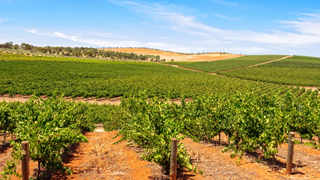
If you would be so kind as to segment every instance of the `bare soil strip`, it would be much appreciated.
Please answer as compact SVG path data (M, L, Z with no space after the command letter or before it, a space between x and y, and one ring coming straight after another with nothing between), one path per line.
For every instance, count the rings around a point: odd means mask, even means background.
M53 175L52 179L96 179L133 179L137 180L142 179L148 179L153 176L153 172L151 168L155 168L154 172L161 173L161 167L155 164L141 159L139 154L135 152L133 147L127 146L125 142L114 145L112 144L120 138L112 139L116 133L115 131L113 132L89 132L85 134L88 139L89 143L81 143L76 147L74 147L74 151L64 160L64 165L71 168L75 174L68 176L65 174L58 173Z
M108 180L113 179L126 179L135 180L158 179L156 180L165 179L169 179L169 176L165 174L161 166L155 163L146 161L141 159L141 149L134 146L128 146L126 141L118 144L112 144L120 138L113 139L117 132L116 130L112 132L87 132L83 134L88 138L89 143L82 143L71 145L71 153L67 154L63 159L64 165L71 168L73 171L73 175L67 175L60 172L51 174L51 175L48 179L56 180L65 179L81 180L104 179ZM0 146L0 172L2 171L6 161L11 160L11 148L8 146ZM178 175L178 179L202 179L201 175L195 175L194 173L183 170L179 170ZM36 176L37 169L37 163L30 160L30 175ZM21 166L18 166L17 171L21 173ZM12 180L17 180L17 177L12 177Z
M80 97L74 98L68 97L64 97L66 100L78 102L85 102L89 103L103 105L101 104L120 105L121 103L121 97L109 98L103 98L97 99L94 97L86 98ZM32 96L33 95L15 95L11 97L10 98L8 94L4 95L0 95L0 101L13 102L17 101L18 102L23 102L23 103L29 100ZM181 104L181 100L179 99L173 99L168 102L172 103ZM49 97L45 96L39 96L39 98L43 99L47 99ZM186 102L191 101L191 99L185 99Z
M221 145L219 145L218 136L217 136L209 142L203 142L197 143L188 138L181 141L184 144L192 158L191 162L203 171L203 175L197 174L181 169L178 172L178 179L204 180L205 179L211 180L230 179L238 180L249 179L255 180L292 179L302 180L313 179L320 179L320 151L301 144L295 145L293 167L292 175L286 175L285 171L287 150L287 144L283 144L278 150L275 161L265 161L261 158L262 152L258 151L250 153L244 155L238 166L236 162L238 157L230 158L231 152L222 153L221 151L228 142L227 136L221 133ZM169 179L169 177L158 164L142 160L141 157L142 150L134 146L128 146L126 142L122 142L118 144L112 144L120 138L112 139L118 131L108 132L101 131L101 125L97 124L96 132L87 132L83 134L88 138L89 143L82 143L76 144L71 147L71 153L67 154L63 159L65 166L70 167L73 171L73 175L68 175L61 173L53 173L49 179L57 180L60 179L86 180L93 179L133 179L137 180L152 179ZM6 161L11 159L10 153L12 149L8 146L0 146L0 171L2 171ZM37 172L37 163L32 161L30 163L31 176ZM21 166L16 170L21 173ZM13 180L19 179L13 176Z
M197 143L188 138L182 141L193 159L192 160L193 164L197 165L204 172L203 176L207 179L256 179L301 179L305 180L310 179L320 179L320 164L319 160L320 155L320 151L304 145L295 145L294 154L294 158L292 175L286 175L285 171L287 151L287 144L283 144L279 149L279 153L277 153L275 161L270 160L264 162L261 158L263 153L258 151L250 153L244 155L239 165L236 164L237 158L230 158L231 152L222 153L221 151L224 147L218 144L218 136L209 142L203 142ZM229 139L222 133L221 138L221 144L227 144Z
M121 101L121 97L109 98L103 98L97 99L93 97L88 98L78 97L77 98L65 97L66 101L67 100L78 102L84 102L100 104L109 104L120 105ZM4 95L1 95L0 97L0 101L15 102L13 101L25 102L31 98L33 96L31 95L15 95L11 97L10 98L8 94ZM43 99L47 99L49 97L45 96L38 96Z

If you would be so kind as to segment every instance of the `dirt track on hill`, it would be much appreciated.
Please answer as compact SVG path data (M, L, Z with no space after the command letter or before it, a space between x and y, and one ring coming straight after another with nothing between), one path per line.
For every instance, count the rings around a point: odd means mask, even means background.
M252 65L238 68L231 69L223 71L220 72L226 72L235 70L240 69L252 67L259 66L261 65L270 63L281 60L291 57L294 57L292 56L287 56L277 59L265 62Z

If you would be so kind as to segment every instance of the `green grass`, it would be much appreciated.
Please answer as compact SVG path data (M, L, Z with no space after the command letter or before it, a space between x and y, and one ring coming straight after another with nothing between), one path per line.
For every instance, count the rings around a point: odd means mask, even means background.
M168 64L172 64L177 65L183 67L199 70L207 72L216 72L233 69L236 68L244 67L252 65L261 63L272 60L278 59L282 57L284 57L284 55L253 55L249 56L245 56L231 59L221 60L209 62L164 62L162 63Z
M51 96L55 90L66 95L64 96L81 97L115 97L122 96L126 97L131 94L138 94L139 91L146 90L147 95L150 97L156 96L161 97L179 98L183 93L185 97L191 97L203 94L211 94L215 93L224 94L228 93L231 94L237 91L244 92L251 88L259 89L262 83L219 77L204 73L190 71L173 67L165 66L154 63L109 61L78 59L49 57L33 57L21 55L16 55L0 54L0 94L8 94L12 95L17 94L28 95L33 94ZM279 86L269 85L263 86L271 86L276 90Z
M320 58L312 57L299 56L295 56L291 58L287 58L283 60L255 67L245 68L231 71L227 72L222 72L219 74L246 79L268 82L272 83L290 85L313 86L320 86Z
M301 141L297 140L294 140L294 144L301 144Z
M314 147L315 145L315 143L311 142L305 142L304 145Z

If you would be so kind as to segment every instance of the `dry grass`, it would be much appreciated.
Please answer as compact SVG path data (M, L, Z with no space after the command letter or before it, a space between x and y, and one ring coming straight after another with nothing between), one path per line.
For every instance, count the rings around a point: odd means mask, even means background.
M174 61L213 61L233 58L240 57L243 55L227 54L211 54L187 55L176 53L163 51L150 49L129 48L128 48L113 48L109 49L103 49L107 51L108 50L121 52L125 52L129 53L132 52L138 54L158 55L162 58L160 59L166 59L166 61L171 61L169 60L174 59Z

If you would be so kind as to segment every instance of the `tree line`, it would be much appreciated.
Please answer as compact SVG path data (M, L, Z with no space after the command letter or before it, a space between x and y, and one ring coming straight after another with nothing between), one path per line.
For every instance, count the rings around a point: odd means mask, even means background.
M108 50L108 51L96 48L88 47L71 47L55 46L57 47L49 46L42 47L40 46L36 46L29 44L25 43L21 43L21 45L15 44L12 42L7 42L3 44L0 44L0 48L8 49L23 50L34 52L47 53L45 54L60 55L66 56L83 57L104 58L115 60L139 60L156 62L165 61L165 59L161 59L159 55L151 55L137 54L132 52L130 53L124 52L120 52Z

